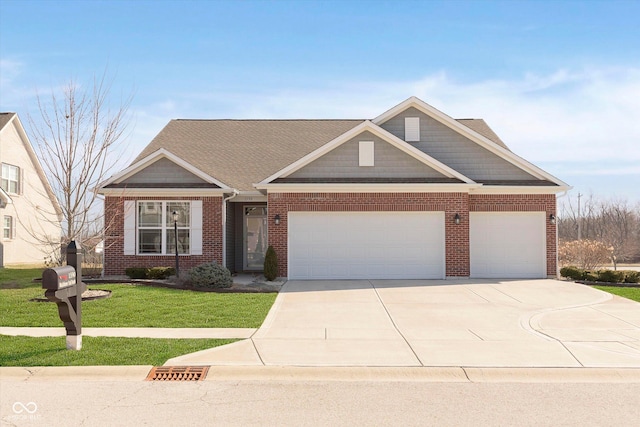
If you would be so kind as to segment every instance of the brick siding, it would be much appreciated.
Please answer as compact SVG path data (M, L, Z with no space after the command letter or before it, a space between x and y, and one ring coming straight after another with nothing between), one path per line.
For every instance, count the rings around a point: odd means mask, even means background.
M468 277L470 269L469 246L469 212L512 212L544 211L546 215L555 214L556 200L554 195L470 195L466 193L270 193L268 197L269 218L273 218L277 214L281 216L280 224L269 226L269 244L273 246L278 256L279 276L288 276L287 218L289 212L300 211L330 212L351 211L360 212L383 211L445 211L445 241L446 277ZM556 227L546 220L547 242L547 275L556 277ZM454 224L454 214L459 214L461 219L460 224Z
M175 255L124 255L124 200L130 200L178 201L183 200L202 200L203 219L202 224L202 255L180 256L179 259L181 271L205 263L215 261L222 264L222 197L105 197L105 234L104 271L106 276L125 275L125 269L129 267L140 267L175 266Z

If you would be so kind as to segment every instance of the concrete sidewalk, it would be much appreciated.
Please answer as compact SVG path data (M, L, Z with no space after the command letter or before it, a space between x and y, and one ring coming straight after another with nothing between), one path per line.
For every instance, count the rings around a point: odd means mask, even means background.
M244 339L249 338L258 330L251 328L93 328L82 328L83 336L100 337L154 338L193 339ZM65 327L0 327L0 335L20 336L43 337L66 336Z
M581 285L553 280L472 280L416 281L292 281L286 283L261 328L248 340L171 359L165 365L308 366L389 366L402 367L439 366L531 368L578 368L583 367L640 368L640 304Z

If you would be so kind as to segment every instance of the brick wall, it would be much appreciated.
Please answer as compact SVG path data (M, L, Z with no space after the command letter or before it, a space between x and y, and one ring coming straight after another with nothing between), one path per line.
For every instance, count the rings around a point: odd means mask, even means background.
M273 246L278 256L279 276L288 276L287 255L287 225L288 211L315 211L319 212L340 211L445 211L445 229L446 277L468 277L470 268L469 247L469 212L545 211L547 218L551 213L555 215L556 201L555 195L470 195L466 193L273 193L268 195L269 218L273 218L277 213L281 219L279 226L269 225L269 244ZM556 276L556 227L546 220L547 242L547 276ZM456 213L460 215L460 224L455 224L453 219Z
M202 200L203 207L202 255L179 256L180 268L185 270L203 263L215 261L222 264L222 197L172 197L168 198L148 197L105 197L105 238L104 267L105 275L124 275L126 267L142 267L175 266L175 255L166 255L162 256L152 255L124 255L123 251L124 239L124 218L123 213L125 200L154 200L159 201L168 200L172 201L185 200Z
M336 211L364 211L445 211L446 276L469 276L468 229L468 221L463 221L457 225L453 222L454 214L459 213L463 219L468 216L468 194L464 193L274 193L268 195L269 217L273 218L277 213L281 216L281 223L277 226L273 225L269 227L269 244L273 246L278 256L279 276L288 276L287 255L287 216L289 211Z

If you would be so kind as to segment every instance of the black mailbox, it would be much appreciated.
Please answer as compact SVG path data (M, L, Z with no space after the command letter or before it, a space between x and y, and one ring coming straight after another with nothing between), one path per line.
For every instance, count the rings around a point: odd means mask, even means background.
M45 269L42 276L42 288L50 290L59 290L76 285L76 269L72 266L64 266L60 267Z

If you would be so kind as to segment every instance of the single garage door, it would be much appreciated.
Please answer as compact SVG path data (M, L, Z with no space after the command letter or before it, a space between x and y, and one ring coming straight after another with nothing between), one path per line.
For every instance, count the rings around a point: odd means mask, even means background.
M545 220L546 216L544 212L471 212L470 217L470 274L472 278L546 278L546 239Z
M288 218L288 269L289 279L443 279L445 272L444 212L290 212Z

